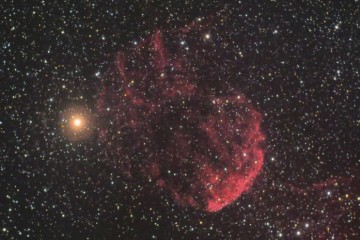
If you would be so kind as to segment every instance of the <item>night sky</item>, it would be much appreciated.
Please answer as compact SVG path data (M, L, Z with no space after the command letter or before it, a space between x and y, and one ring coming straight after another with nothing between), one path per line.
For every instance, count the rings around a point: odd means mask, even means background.
M0 239L360 239L360 4L359 0L331 1L312 0L306 1L156 1L6 1L1 2L0 35Z

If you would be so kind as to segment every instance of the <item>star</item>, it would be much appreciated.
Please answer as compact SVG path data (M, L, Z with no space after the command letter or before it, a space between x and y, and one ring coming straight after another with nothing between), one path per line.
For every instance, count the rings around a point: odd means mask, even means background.
M88 139L91 135L93 127L92 115L88 109L82 106L71 106L64 110L62 115L61 126L62 131L64 136L68 139L72 141L80 141Z
M82 120L79 118L75 118L73 122L73 125L76 127L81 127L82 123Z

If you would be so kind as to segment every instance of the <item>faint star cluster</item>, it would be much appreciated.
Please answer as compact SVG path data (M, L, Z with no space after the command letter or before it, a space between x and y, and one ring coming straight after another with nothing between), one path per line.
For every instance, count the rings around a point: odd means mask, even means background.
M0 124L0 239L360 239L360 45L359 33L360 5L358 0L340 1L311 0L307 1L159 1L76 1L67 0L27 2L5 1L1 2ZM266 137L264 144L265 155L263 167L250 189L231 204L214 213L179 204L167 190L157 188L154 179L133 175L129 178L123 176L121 166L111 161L121 149L114 141L128 129L110 116L125 116L123 109L112 103L102 109L109 115L105 126L100 120L96 108L100 98L115 104L116 100L109 97L124 94L118 73L117 55L135 48L146 50L142 44L157 31L169 32L162 42L171 54L181 60L181 64L165 67L163 79L172 74L182 77L179 65L193 74L196 86L206 85L207 93L222 95L229 90L241 92L263 117L261 127ZM136 153L130 157L133 169L142 169L142 161ZM189 172L177 168L166 176L182 177ZM128 83L131 88L144 82L144 78L134 78ZM101 141L104 127L108 131L111 141ZM112 95L100 96L103 88L111 89ZM140 130L137 136L146 143L150 142ZM144 146L142 151L151 157L153 153ZM145 72L151 67L150 63L139 68ZM145 93L158 91L150 86ZM193 165L198 166L194 159L187 159ZM140 65L134 62L129 69ZM130 114L133 107L127 105ZM231 171L225 165L224 172Z

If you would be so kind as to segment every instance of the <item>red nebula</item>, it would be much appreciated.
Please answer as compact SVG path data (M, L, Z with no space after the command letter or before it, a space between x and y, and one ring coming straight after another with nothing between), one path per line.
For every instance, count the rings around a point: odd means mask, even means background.
M264 153L262 145L265 138L260 127L262 117L245 96L234 90L219 94L209 90L204 82L198 81L201 77L191 63L191 54L185 57L176 51L170 53L165 46L162 34L159 31L132 50L118 54L117 61L118 75L104 84L99 95L98 114L103 120L100 130L100 140L106 144L106 150L120 171L131 179L135 175L150 179L160 187L169 191L175 200L183 206L190 206L209 212L215 212L234 202L241 194L252 186L254 180L262 169Z

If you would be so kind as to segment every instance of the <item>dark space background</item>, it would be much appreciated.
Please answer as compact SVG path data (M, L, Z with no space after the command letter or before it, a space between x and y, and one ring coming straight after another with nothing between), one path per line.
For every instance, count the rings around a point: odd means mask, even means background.
M360 239L360 113L360 41L360 2L356 0L338 1L172 1L1 1L0 56L0 239ZM169 195L140 179L126 181L107 159L95 132L87 141L72 142L65 138L59 129L60 114L68 106L74 104L85 106L94 113L101 80L115 70L115 56L119 51L129 49L159 29L177 31L197 19L205 24L204 32L192 37L192 42L203 43L209 51L203 61L204 71L245 94L263 115L262 128L266 135L266 152L263 169L251 189L231 205L216 213L208 213L180 206ZM206 61L219 63L217 69L206 69Z

